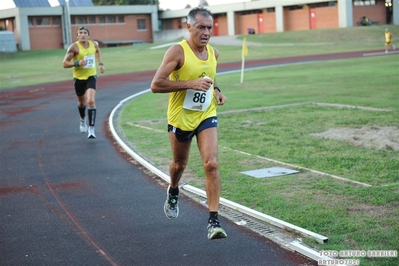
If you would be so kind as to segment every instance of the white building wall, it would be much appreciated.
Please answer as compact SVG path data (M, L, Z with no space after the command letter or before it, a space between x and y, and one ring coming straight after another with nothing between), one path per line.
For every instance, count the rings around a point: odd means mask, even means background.
M395 25L399 25L399 2L398 0L394 0L393 3L393 24Z
M340 28L353 27L353 4L351 0L338 0L338 6L339 26Z
M284 19L283 6L277 6L275 7L276 25L276 31L279 32L283 32L284 30Z

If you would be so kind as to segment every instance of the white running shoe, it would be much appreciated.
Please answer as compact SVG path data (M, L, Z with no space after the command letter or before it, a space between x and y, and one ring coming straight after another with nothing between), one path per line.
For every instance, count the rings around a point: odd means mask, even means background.
M90 126L88 129L88 138L90 139L94 139L96 138L95 131L95 130L93 126Z
M87 128L88 128L86 123L85 120L86 119L80 119L80 131L81 133L85 133L87 132Z

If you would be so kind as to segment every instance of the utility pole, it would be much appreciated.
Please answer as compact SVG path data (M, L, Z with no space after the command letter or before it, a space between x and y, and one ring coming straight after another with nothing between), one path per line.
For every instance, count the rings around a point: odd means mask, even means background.
M64 7L64 13L63 11L64 17L64 22L63 20L64 28L64 49L67 49L72 42L71 31L71 18L69 4L69 0L67 0L65 1L66 5Z

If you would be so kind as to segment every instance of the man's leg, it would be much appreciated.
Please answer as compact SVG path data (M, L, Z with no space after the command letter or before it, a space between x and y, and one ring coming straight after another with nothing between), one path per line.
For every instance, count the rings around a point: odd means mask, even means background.
M169 130L169 138L173 157L173 161L171 162L169 171L170 173L170 183L172 188L177 188L182 175L187 165L188 161L190 148L192 139L186 142L179 142L173 132Z
M209 206L209 212L217 212L218 210L221 190L221 179L219 171L218 158L218 144L217 127L211 127L200 132L197 137L198 148L199 148L204 168L206 178L206 182L205 189L207 193L207 197Z
M179 193L179 189L178 185L184 171L188 162L189 152L192 139L191 139L186 142L179 142L173 132L169 130L169 138L173 156L173 160L170 165L170 184L167 190L167 197L164 205L164 209L165 215L170 219L176 219L179 213L178 201Z
M94 127L95 126L96 114L96 103L95 98L96 94L96 90L92 88L88 88L86 92L87 101L88 111L88 117L89 125L88 134L88 138L96 138Z
M80 131L83 133L87 132L87 125L85 120L86 114L86 96L85 94L81 96L78 96L78 107L80 118Z
M221 228L218 218L218 211L220 199L221 189L221 179L219 170L218 157L218 144L217 127L212 127L204 130L200 132L197 136L197 141L201 156L203 164L206 177L206 183L205 187L207 195L209 209L208 230L208 239L213 239L226 238L227 236L226 232Z
M95 102L96 91L95 89L89 88L88 90L87 88L86 94L85 94L87 98L88 113L89 121L89 126L95 126L96 112L96 100Z

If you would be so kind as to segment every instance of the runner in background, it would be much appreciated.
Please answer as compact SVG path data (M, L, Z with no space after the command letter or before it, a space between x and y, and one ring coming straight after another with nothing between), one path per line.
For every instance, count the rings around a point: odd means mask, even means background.
M78 41L70 45L65 56L63 63L64 68L73 68L73 74L75 91L78 98L78 107L80 118L80 123L79 127L81 132L84 133L88 131L88 138L96 138L95 132L96 106L95 96L96 96L97 71L96 66L96 59L99 64L100 73L104 73L105 69L101 59L100 49L97 41L93 41L89 40L90 33L86 27L80 27L77 32ZM88 117L89 127L87 127L86 120L86 105L88 110Z
M388 53L389 48L393 49L391 50L396 50L396 49L395 45L392 44L392 40L393 36L389 31L387 27L385 30L385 53Z

